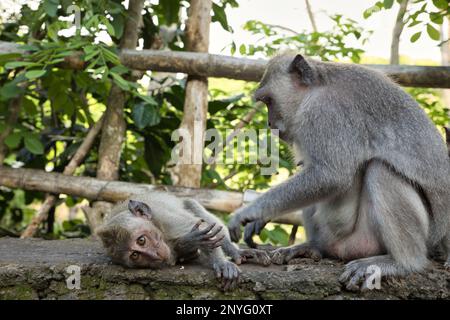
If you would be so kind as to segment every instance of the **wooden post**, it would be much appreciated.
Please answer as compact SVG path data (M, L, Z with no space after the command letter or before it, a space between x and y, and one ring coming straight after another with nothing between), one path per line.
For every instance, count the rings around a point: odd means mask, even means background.
M184 113L180 129L185 129L189 132L191 139L191 160L190 164L179 164L174 168L173 173L177 179L174 182L178 185L188 187L200 187L202 168L202 155L199 156L197 152L203 151L204 134L206 126L208 99L208 83L206 77L193 76L189 75L187 79L184 107ZM210 28L212 4L211 0L191 0L186 28L186 39L185 43L187 51L200 52L208 52L209 42L209 32ZM201 145L200 150L194 150L195 142L199 146ZM198 157L199 163L193 159L194 155Z

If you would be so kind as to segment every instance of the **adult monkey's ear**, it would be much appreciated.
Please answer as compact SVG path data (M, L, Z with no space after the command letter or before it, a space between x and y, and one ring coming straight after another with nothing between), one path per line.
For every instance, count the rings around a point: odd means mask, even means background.
M133 200L129 200L128 207L129 211L134 215L138 217L144 218L149 220L152 218L151 211L150 207L145 203L143 202Z
M315 80L315 74L312 68L303 56L299 54L297 54L291 63L289 67L289 73L295 74L298 78L301 84L308 86L313 84Z

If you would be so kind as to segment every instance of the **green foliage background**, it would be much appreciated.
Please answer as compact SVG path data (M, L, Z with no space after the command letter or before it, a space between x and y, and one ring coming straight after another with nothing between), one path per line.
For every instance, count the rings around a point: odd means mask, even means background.
M0 56L0 133L4 130L12 101L20 97L21 108L19 119L5 142L8 148L5 165L55 171L60 172L81 143L89 127L100 118L105 109L112 82L127 92L126 114L127 130L120 168L120 180L162 184L172 184L170 173L170 155L174 144L171 140L171 133L179 127L182 116L185 85L185 79L161 77L154 73L147 73L139 83L128 81L131 71L120 63L118 56L118 45L124 29L126 10L120 0L77 0L42 0L34 10L24 3L19 13L4 13L0 18L0 40L20 44L27 54L6 54ZM227 49L232 54L267 58L279 51L291 49L326 60L360 63L366 60L363 47L372 33L363 29L354 21L338 14L330 16L333 26L330 30L313 32L302 30L296 31L258 21L249 21L243 26L252 41L242 44L232 42ZM208 128L215 128L224 134L226 130L232 128L254 107L250 97L257 84L223 79L210 79ZM140 37L144 48L150 48L159 34L172 30L163 45L171 50L184 51L183 38L185 12L189 5L188 1L164 0L154 4L146 3L143 16L144 24ZM226 190L265 189L282 178L259 175L261 165L234 164L230 165L204 165L201 186ZM27 225L44 197L43 193L0 188L0 234L16 235ZM436 124L441 127L449 122L448 111L444 106L437 90L425 89L408 89L425 109ZM435 25L441 23L441 16L448 16L450 10L446 1L433 1L437 12L427 13L426 7L410 13L410 28L424 23L431 38L436 39ZM52 238L86 236L90 232L79 214L75 217L56 222L55 228L48 227L41 230L41 235ZM228 32L234 32L227 22L227 14L233 14L232 8L238 7L238 0L214 0L212 20ZM261 241L287 245L288 234L285 226L271 226L261 234ZM95 176L98 141L84 163L77 171L78 175ZM295 171L288 148L282 144L280 154L280 175L284 178ZM60 67L65 57L78 53L88 67L82 70L68 70ZM67 18L67 9L72 3L81 8L82 29L74 31L71 20ZM266 111L259 111L248 127L266 128ZM68 196L61 199L69 207L74 207L83 200ZM378 9L391 9L393 0L375 3ZM162 88L152 89L147 86L149 82L162 84ZM368 19L374 11L372 6L364 14ZM429 21L419 20L423 13L430 15ZM357 40L358 46L347 46L350 39ZM108 36L99 38L100 33Z

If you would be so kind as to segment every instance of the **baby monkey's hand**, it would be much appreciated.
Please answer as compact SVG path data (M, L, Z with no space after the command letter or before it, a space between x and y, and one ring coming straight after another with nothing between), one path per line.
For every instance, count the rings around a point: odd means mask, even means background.
M215 223L208 225L205 229L200 229L200 225L205 222L203 220L199 220L193 227L189 233L183 237L185 240L185 242L191 246L194 246L201 250L210 251L222 245L222 242L225 236L223 233L219 234L222 229L222 226L215 228L216 224Z

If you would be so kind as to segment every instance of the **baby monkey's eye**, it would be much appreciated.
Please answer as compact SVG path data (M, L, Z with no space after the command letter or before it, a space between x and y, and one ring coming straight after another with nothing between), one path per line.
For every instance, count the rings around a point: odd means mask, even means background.
M133 260L137 260L139 256L139 252L135 251L134 250L130 256L131 259Z
M140 236L137 240L137 244L141 246L145 245L146 241L145 237L144 236Z

